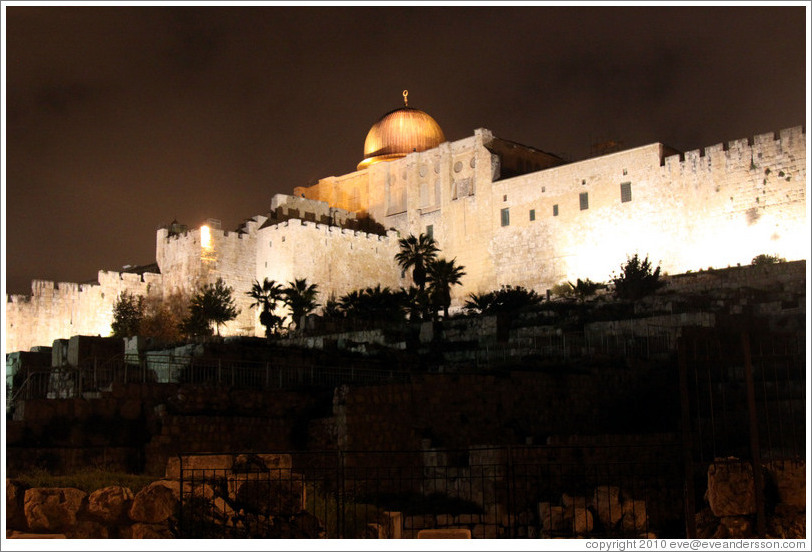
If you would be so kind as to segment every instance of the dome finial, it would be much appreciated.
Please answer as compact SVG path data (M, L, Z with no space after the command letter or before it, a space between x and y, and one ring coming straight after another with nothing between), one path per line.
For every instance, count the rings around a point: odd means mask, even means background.
M405 106L409 107L408 106L408 90L404 90L402 94L403 96Z

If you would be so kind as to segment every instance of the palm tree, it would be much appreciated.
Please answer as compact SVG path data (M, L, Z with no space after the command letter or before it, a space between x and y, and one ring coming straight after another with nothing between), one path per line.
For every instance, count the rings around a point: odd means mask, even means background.
M400 252L395 255L395 259L404 271L413 268L412 276L415 284L422 291L424 290L427 278L427 267L430 262L436 259L437 254L439 250L436 245L436 241L433 238L421 233L418 238L411 234L406 238L401 238L399 241Z
M441 258L431 261L427 267L427 277L430 287L430 294L433 304L437 307L443 309L443 315L446 320L449 316L448 311L451 301L450 290L453 285L461 285L461 278L465 275L464 266L456 266L456 259L449 261Z
M292 317L297 329L303 328L303 318L319 307L315 297L318 295L317 284L307 284L306 278L301 279L296 279L287 286L283 291L283 300L290 310Z
M322 317L326 320L336 320L344 317L344 312L339 301L332 293L322 308Z
M480 294L470 293L464 307L468 314L475 313L480 315L490 313L493 307L495 300L495 292L486 292Z
M422 291L411 285L408 289L401 287L398 293L400 300L401 309L408 313L410 322L420 321L420 313L426 311L429 305L428 296L427 291Z
M282 318L274 314L278 301L283 299L282 286L278 284L273 280L265 279L261 285L256 279L250 291L245 293L254 300L250 307L261 307L260 322L265 328L265 333L266 337L270 337L280 323Z

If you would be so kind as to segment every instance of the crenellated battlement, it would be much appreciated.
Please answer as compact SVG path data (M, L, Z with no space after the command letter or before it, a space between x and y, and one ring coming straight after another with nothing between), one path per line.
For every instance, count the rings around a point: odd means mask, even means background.
M396 230L389 230L382 234L349 228L315 222L295 218L272 224L263 227L262 231L276 233L283 232L287 229L298 228L302 227L312 229L321 234L328 236L350 236L359 240L363 240L380 242L384 242L399 238Z
M47 345L58 339L77 334L109 336L114 303L123 291L139 296L161 292L163 278L161 274L147 271L152 265L135 267L136 271L98 271L96 281L83 283L71 282L58 282L47 280L32 280L30 295L6 295L7 326L6 343L8 350L27 350L34 345Z
M765 133L708 146L664 157L662 163L666 172L685 169L687 167L694 167L704 160L706 164L709 158L722 155L728 160L746 160L748 166L757 159L766 154L773 155L776 149L780 151L791 148L796 141L805 141L805 128L801 126L787 128L776 132Z
M170 234L167 229L162 228L158 230L158 239L162 240L166 243L178 242L191 239L196 240L200 240L200 228L191 229L178 233ZM237 231L228 231L216 228L210 228L211 236L227 241L239 242L250 238L250 234Z
M663 271L677 273L702 267L749 263L757 253L778 254L792 261L808 256L806 204L806 128L798 126L678 152L658 142L569 163L560 163L543 152L498 139L480 128L470 137L339 177L329 177L308 188L296 188L294 195L274 194L268 213L245 219L235 231L225 231L216 219L194 229L175 221L156 232L156 266L125 267L120 271L99 271L95 282L80 283L33 280L31 295L7 295L7 344L10 350L50 344L53 339L78 333L109 335L114 301L121 291L162 296L191 292L219 277L234 289L241 314L224 328L226 335L261 335L263 330L246 294L254 282L268 278L282 283L305 277L327 297L376 283L394 288L409 284L408 275L395 264L401 234L432 233L442 244L443 254L466 267L467 276L451 300L509 285L521 285L542 292L560 282L587 277L600 282L631 252L638 251L663 259Z

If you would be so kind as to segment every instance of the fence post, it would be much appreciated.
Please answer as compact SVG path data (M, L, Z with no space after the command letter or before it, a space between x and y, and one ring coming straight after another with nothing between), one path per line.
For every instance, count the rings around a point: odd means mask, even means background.
M756 407L750 345L750 337L748 332L744 331L741 335L745 372L747 397L749 416L750 442L755 489L756 517L757 534L763 539L765 534L765 514L764 505L762 468Z
M514 476L512 462L512 447L508 444L507 451L507 458L505 478L506 482L506 502L505 513L507 517L507 530L510 538L515 538L514 530L515 530L513 517L514 511L514 506L513 502L515 489L514 488ZM500 519L499 521L499 516L497 515L497 531ZM497 505L497 514L498 514L498 503Z
M339 449L337 456L336 490L336 530L338 538L344 538L344 523L345 519L344 506L344 463L343 452Z
M184 487L184 478L183 459L182 455L178 454L179 462L179 495L180 493L179 502L179 531L182 538L189 538L184 533L184 526L185 522L184 517L184 495L183 491Z
M684 480L685 520L686 538L692 539L696 537L696 512L693 468L692 435L690 421L690 409L687 372L687 352L685 332L677 341L678 353L678 362L680 390L682 436L684 471Z

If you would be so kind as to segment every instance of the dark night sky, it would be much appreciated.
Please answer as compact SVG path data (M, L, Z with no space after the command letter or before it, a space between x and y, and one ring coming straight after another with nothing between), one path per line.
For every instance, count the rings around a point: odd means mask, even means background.
M350 173L361 159L365 134L380 115L402 105L401 90L409 88L410 106L425 110L439 122L449 140L462 139L481 126L504 138L577 159L588 155L591 143L612 138L629 147L660 141L683 151L806 123L806 7L699 6L667 7L307 7L7 7L5 228L7 293L30 293L30 280L86 281L95 279L98 270L154 262L156 228L173 220L196 226L209 217L222 219L224 229L234 230L243 219L266 212L272 196L321 177Z

